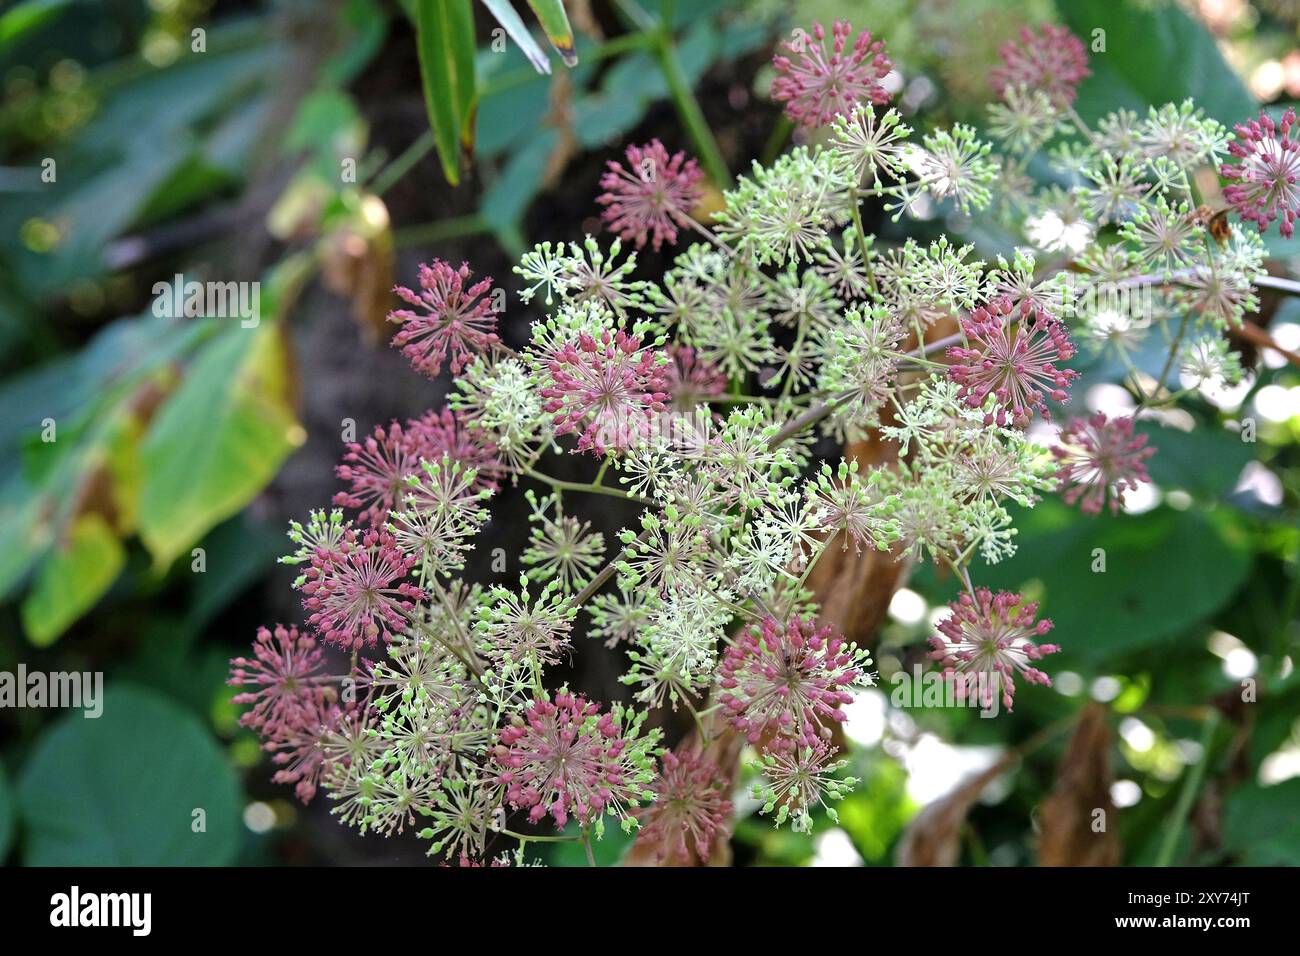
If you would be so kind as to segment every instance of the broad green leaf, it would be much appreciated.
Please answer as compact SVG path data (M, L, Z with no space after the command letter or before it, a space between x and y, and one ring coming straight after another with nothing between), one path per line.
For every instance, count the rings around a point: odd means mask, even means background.
M1230 127L1258 111L1256 101L1220 53L1214 39L1204 26L1174 3L1154 5L1123 0L1060 0L1058 6L1064 19L1089 50L1089 65L1093 75L1081 85L1076 109L1090 122L1119 107L1135 109L1144 115L1147 107L1180 102L1190 97L1209 116Z
M34 586L22 603L21 614L24 629L30 641L39 646L49 645L70 625L93 606L112 584L125 563L125 550L115 531L101 515L87 511L75 518L67 534L67 540L56 545L39 569Z
M1140 515L1108 515L1086 518L1054 501L1044 501L1031 512L1019 516L1018 554L996 565L971 568L975 583L992 589L1021 590L1042 601L1040 613L1056 623L1049 640L1062 646L1061 664L1097 666L1131 652L1167 642L1213 614L1234 595L1250 571L1249 547L1225 513L1208 514L1162 508ZM1105 571L1093 572L1094 563L1104 555Z
M349 94L338 90L320 90L307 95L300 104L285 141L285 147L288 152L354 148L361 144L359 130L364 125L354 100Z
M253 330L234 325L210 343L188 371L179 388L151 423L141 450L143 478L140 508L140 534L159 566L166 567L211 528L243 508L274 476L282 462L304 437L290 404L287 358L280 330L275 322L264 321Z
M472 150L476 91L474 64L475 41L471 0L418 0L415 4L418 53L425 100L445 176L450 184L458 185L461 149Z
M1243 855L1243 864L1259 866L1291 866L1300 865L1300 798L1300 779L1293 778L1271 786L1261 786L1255 783L1245 784L1230 794L1225 812L1224 835L1227 848Z
M1231 492L1246 465L1255 457L1252 445L1242 441L1239 435L1221 428L1201 426L1190 432L1151 423L1140 423L1135 431L1149 435L1149 445L1158 451L1146 462L1152 479L1161 489L1182 488L1202 501L1213 501Z
M68 713L39 739L23 770L18 787L19 812L25 831L23 863L36 866L165 866L226 865L234 858L240 838L239 789L235 778L212 734L192 713L157 692L129 685L115 686L103 695L101 716L89 719L79 710Z
M577 65L578 59L574 46L574 36L561 0L528 0L528 4L538 19L549 40L568 67Z
M535 40L511 4L510 0L483 0L484 4L500 25L515 42L530 62L539 73L550 74L551 70L549 60Z
M541 130L529 143L515 152L491 188L484 194L481 206L482 217L495 229L505 229L519 222L539 188L546 161L559 136L554 129Z

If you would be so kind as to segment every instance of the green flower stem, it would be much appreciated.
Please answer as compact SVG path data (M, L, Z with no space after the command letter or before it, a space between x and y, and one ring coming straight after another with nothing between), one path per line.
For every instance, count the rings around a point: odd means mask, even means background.
M647 500L627 493L619 489L594 483L571 482L541 473L530 467L524 467L523 472L533 478L558 489L572 491L600 494L645 504L651 504Z
M906 357L913 358L920 356L926 356L963 342L965 334L958 332L929 343L905 353Z
M675 5L673 0L662 0L658 19L651 15L635 0L615 0L615 4L627 22L646 39L659 64L675 108L693 143L706 172L715 185L725 190L732 187L732 179L710 128L684 74L673 42L672 27Z
M436 146L436 137L431 127L422 134L395 159L378 173L371 182L369 191L377 196L381 196L399 181Z
M688 695L683 694L681 698L694 719L699 735L701 749L705 748L712 742L712 738L708 733L702 718L703 715L699 712L691 702Z
M945 560L962 583L965 589L973 599L976 597L975 590L968 571L965 565L969 558L969 554L961 555L956 559L950 558L945 555Z
M1071 106L1066 114L1071 122L1083 135L1086 140L1091 144L1095 144L1097 140L1097 136L1093 131L1081 117L1075 109Z
M760 155L760 163L765 167L771 166L780 154L789 140L794 130L794 123L782 112L763 148Z
M729 256L757 280L763 283L769 289L780 296L784 294L780 285L770 276L757 267L747 258L740 255L708 228L693 218L688 217L691 227L721 251Z
M1206 718L1202 730L1200 743L1202 754L1201 760L1189 770L1175 807L1170 823L1153 866L1162 867L1169 866L1176 850L1194 801L1200 790L1211 756L1211 748L1220 720L1219 711L1212 709Z
M1148 406L1160 393L1170 372L1177 355L1188 326L1189 313L1184 313L1180 322L1177 334L1170 346L1169 352L1159 377L1151 391L1138 406L1139 410Z
M897 359L908 361L925 368L936 369L941 369L949 367L946 364L906 354L899 354Z
M852 220L857 234L859 247L865 271L873 294L878 294L878 287L875 276L870 264L870 254L860 209L860 200L857 183L850 187L850 203Z
M709 177L718 189L729 190L734 184L728 168L701 108L682 69L673 41L670 24L662 21L656 32L655 54L668 87L671 99Z
M477 214L450 218L416 225L393 231L394 248L402 248L433 243L450 239L484 234L492 231L490 226L483 217Z
M820 545L816 554L809 558L806 564L805 568L794 589L794 593L797 595L804 585L807 579L815 566L824 554L829 550L829 546L833 538L827 537Z
M579 837L569 836L527 835L503 828L499 830L493 831L517 840L522 844L530 842L539 842L560 843L573 842L577 841Z

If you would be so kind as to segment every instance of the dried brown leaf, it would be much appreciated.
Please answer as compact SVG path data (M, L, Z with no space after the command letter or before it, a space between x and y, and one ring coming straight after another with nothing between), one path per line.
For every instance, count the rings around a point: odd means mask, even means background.
M1113 779L1109 761L1111 734L1104 707L1094 704L1082 711L1061 762L1053 792L1042 805L1039 813L1038 860L1042 866L1114 866L1120 862L1122 848L1115 823L1116 809L1109 795Z

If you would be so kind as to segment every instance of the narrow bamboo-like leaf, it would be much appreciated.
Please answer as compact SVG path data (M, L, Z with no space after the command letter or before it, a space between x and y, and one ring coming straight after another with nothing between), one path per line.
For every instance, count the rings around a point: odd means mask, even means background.
M415 7L418 52L425 100L445 176L451 185L459 184L460 149L472 150L474 112L476 93L474 67L475 43L471 0L417 0Z
M561 0L528 0L528 4L538 19L549 40L562 58L567 66L574 67L578 61L574 45L574 36Z
M512 6L510 0L483 0L484 4L500 25L514 41L539 73L550 74L551 70L548 57L534 39L524 23Z

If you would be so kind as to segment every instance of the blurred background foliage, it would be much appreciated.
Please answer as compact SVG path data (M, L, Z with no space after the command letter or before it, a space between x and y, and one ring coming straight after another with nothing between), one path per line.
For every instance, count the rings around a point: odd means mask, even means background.
M447 107L434 55L463 56L418 30L422 0L19 0L0 13L0 671L105 671L109 696L102 719L26 709L0 709L0 858L13 863L187 863L421 862L415 840L358 840L333 822L321 800L305 809L268 782L270 769L228 702L227 659L244 651L257 625L301 619L281 555L285 522L329 501L341 434L439 405L444 384L423 382L385 348L390 289L432 256L461 261L509 286L511 261L532 243L600 232L593 203L601 168L627 142L657 138L703 157L714 189L787 145L792 133L766 96L774 40L792 26L844 17L886 39L903 81L896 100L912 125L981 121L997 47L1024 24L1063 21L1090 44L1105 31L1077 105L1083 117L1191 98L1226 125L1300 98L1300 4L1279 0L710 0L642 7L632 0L566 2L577 65L564 64L531 10L473 3L472 99ZM1122 515L1090 520L1049 500L1022 518L1019 556L989 571L985 584L1021 589L1043 601L1065 651L1055 661L1056 689L1021 693L1015 714L984 721L968 710L899 706L889 679L921 662L936 610L956 592L953 581L921 567L895 599L874 651L883 683L854 705L846 730L860 787L813 837L775 830L742 799L732 852L736 864L1117 862L1300 863L1300 679L1296 678L1300 478L1300 378L1280 353L1237 342L1255 371L1242 386L1149 422L1154 488ZM178 279L260 282L260 322L155 315L154 284ZM957 234L989 258L1014 246L997 224L934 212L921 222L875 224L883 239ZM1104 861L1054 842L1054 821L1108 808ZM1100 359L1085 364L1076 411L1123 403L1122 369ZM1265 296L1260 322L1286 349L1300 350L1300 302ZM616 665L581 652L574 682L605 698L619 695ZM503 514L480 547L517 550L521 522ZM503 334L520 340L535 312L512 303ZM1285 271L1300 247L1273 239L1276 271ZM596 850L602 862L616 862L626 845L613 833ZM189 838L191 807L206 811L205 839ZM1241 702L1245 678L1258 682L1255 702ZM547 861L579 864L561 844ZM1244 419L1255 421L1257 442L1240 439ZM533 37L527 53L499 32ZM1137 365L1158 372L1155 350Z

